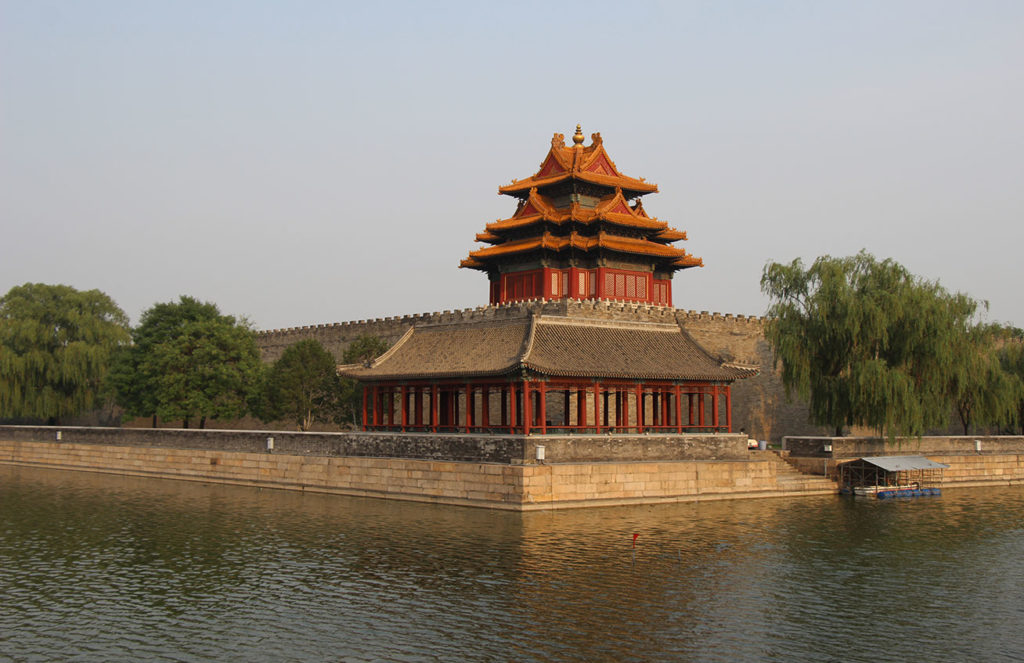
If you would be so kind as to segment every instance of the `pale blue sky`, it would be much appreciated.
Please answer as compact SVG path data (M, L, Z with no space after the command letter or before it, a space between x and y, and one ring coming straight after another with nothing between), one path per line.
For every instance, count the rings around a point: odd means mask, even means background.
M536 171L554 132L599 131L621 171L656 182L662 191L645 199L647 212L690 234L683 246L707 265L675 276L675 303L679 308L749 314L765 312L758 279L766 261L853 254L862 248L905 264L912 272L991 303L988 319L1024 326L1024 266L1024 2L522 2L410 3L0 0L0 292L25 282L61 283L108 292L134 320L153 303L191 294L270 328L478 306L487 302L486 276L456 267L486 223L513 213L514 200L496 195L498 186Z

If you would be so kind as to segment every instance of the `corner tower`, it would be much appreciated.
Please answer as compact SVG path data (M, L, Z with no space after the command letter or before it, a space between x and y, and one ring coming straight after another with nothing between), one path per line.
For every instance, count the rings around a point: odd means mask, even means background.
M605 150L599 133L593 133L590 146L583 146L585 139L578 124L572 146L566 146L563 134L554 134L549 152L534 175L499 188L499 193L519 199L514 216L488 224L484 232L476 234L476 241L490 245L472 252L459 266L488 273L491 305L530 299L605 299L641 302L672 307L671 279L675 271L703 265L702 260L673 245L675 241L686 240L686 234L645 213L640 197L658 191L657 185L621 174Z

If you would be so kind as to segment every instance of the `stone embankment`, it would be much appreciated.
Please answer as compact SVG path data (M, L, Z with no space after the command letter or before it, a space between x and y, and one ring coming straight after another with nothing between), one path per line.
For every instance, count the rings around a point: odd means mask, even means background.
M0 463L418 501L515 510L524 510L835 493L833 481L800 474L772 452L747 452L744 435L624 436L493 436L356 433L314 434L281 432L114 429L0 426Z
M899 438L892 442L875 437L786 437L783 441L785 451L782 455L789 464L803 472L836 479L838 465L857 458L879 456L920 455L950 466L943 473L943 487L965 487L989 485L1024 485L1024 436L926 436L919 438Z

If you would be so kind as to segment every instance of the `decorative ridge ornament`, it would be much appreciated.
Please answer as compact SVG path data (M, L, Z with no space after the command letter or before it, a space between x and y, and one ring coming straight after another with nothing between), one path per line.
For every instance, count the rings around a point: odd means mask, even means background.
M581 124L577 124L575 133L573 136L573 140L574 146L582 147L582 145L585 139L581 129Z

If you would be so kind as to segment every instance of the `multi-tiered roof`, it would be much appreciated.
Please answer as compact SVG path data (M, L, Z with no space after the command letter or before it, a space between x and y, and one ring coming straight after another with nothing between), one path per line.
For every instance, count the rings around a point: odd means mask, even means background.
M549 152L534 175L499 188L499 193L519 198L514 216L487 225L485 231L476 235L476 241L490 245L472 252L459 266L488 272L492 282L501 280L501 275L534 270L593 270L607 268L640 275L653 282L641 286L647 297L634 294L629 298L656 301L655 280L667 281L675 271L703 265L701 259L672 244L686 238L686 234L647 214L640 200L641 196L659 191L657 185L621 174L606 152L600 134L594 133L590 146L585 146L582 132L578 124L572 146L566 146L563 134L554 134ZM605 292L603 275L592 274L596 285L581 293L579 287L566 288L564 292L550 293L546 272L542 280L545 296L615 298L615 292Z
M672 272L701 264L701 260L672 245L686 235L647 215L638 198L657 191L657 185L622 175L605 152L599 133L587 147L579 125L570 148L558 133L537 174L500 188L499 192L520 200L514 216L488 225L476 239L489 246L470 253L460 266L487 272L491 282L491 304L546 299L480 310L480 318L414 325L388 352L365 365L344 367L344 372L364 383L363 424L366 430L454 432L469 434L505 433L704 432L731 430L731 382L756 374L756 370L728 364L697 346L673 311L650 306L629 307L588 300L618 299L670 307Z

